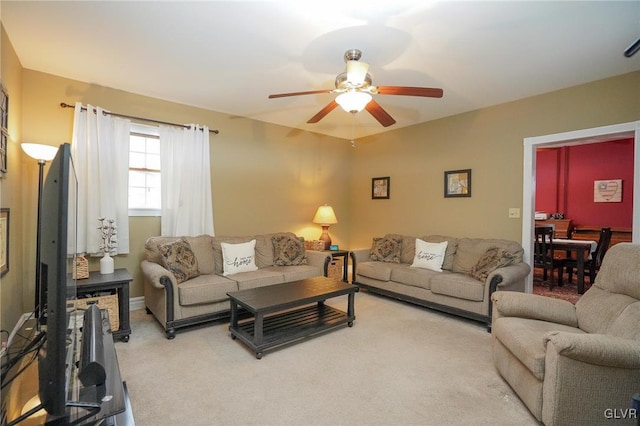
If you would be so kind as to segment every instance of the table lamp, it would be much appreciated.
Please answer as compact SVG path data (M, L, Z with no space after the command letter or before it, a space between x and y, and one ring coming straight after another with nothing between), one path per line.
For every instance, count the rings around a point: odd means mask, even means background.
M331 243L331 239L328 233L328 229L331 224L338 223L335 213L332 207L325 204L324 206L320 206L317 210L313 218L313 222L321 225L322 229L322 233L318 240L324 241L324 250L329 250Z

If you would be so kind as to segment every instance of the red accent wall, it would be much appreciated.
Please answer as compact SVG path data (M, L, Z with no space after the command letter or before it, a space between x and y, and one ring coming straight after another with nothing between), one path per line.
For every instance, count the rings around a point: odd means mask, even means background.
M537 150L536 161L536 211L565 213L565 218L572 219L574 226L617 227L632 227L633 183L633 139L622 140L557 148L543 148ZM598 203L594 202L594 180L622 179L622 202Z

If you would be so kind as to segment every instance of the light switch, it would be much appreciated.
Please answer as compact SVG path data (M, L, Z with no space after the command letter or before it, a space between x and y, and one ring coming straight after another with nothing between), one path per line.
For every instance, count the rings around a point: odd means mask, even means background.
M520 209L518 208L509 208L508 217L511 218L520 218Z

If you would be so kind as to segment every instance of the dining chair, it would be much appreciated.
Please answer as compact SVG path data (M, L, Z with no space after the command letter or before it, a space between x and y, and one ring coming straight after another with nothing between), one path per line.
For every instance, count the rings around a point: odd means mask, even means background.
M597 273L601 265L604 256L610 245L612 232L610 227L605 227L600 229L599 238L595 250L590 254L589 258L584 260L584 271L589 273L590 284L593 284ZM562 274L565 269L567 273L569 283L572 283L573 269L577 267L577 260L572 258L562 259L560 273Z
M553 270L557 268L559 275L562 271L561 266L563 265L557 261L554 257L553 241L554 231L555 231L554 226L535 226L534 255L534 268L543 268L543 280L549 283L549 287L552 288L554 284ZM550 279L548 279L548 271L550 271Z

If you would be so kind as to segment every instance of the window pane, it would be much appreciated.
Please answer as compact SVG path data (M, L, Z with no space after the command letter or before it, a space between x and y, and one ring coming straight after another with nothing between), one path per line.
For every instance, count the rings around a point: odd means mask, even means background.
M145 172L131 171L129 173L129 186L132 187L145 187L146 181Z
M157 154L159 155L160 148L159 147L159 139L157 138L147 138L147 144L146 151L149 153Z
M130 152L129 159L130 162L129 167L132 168L144 168L146 167L145 162L146 155L143 153L138 153Z
M150 169L159 170L160 170L161 166L160 161L160 156L155 154L148 154L147 157L147 163L146 168Z
M146 207L146 196L145 198L146 188L133 188L129 187L129 208L142 208Z
M146 138L138 136L132 136L134 135L130 136L130 151L141 152L145 152Z
M161 178L160 173L148 173L147 176L147 185L150 187L154 187L159 189L161 186Z

